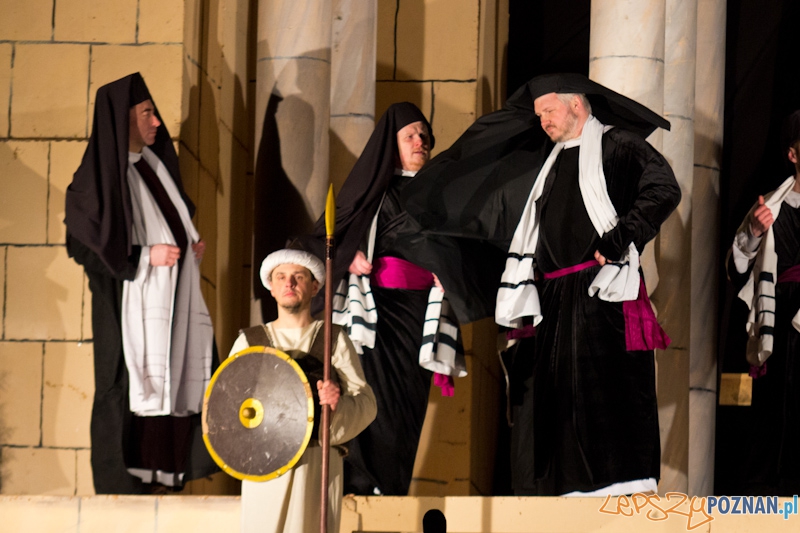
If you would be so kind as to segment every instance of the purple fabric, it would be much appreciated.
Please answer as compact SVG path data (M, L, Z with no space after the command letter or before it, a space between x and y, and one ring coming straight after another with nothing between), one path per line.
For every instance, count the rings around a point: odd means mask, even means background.
M386 288L398 289L421 290L430 289L433 285L433 275L428 271L414 264L399 258L387 256L378 258L373 263L373 268L371 276L371 282L376 286Z
M750 367L749 374L751 378L756 379L762 377L767 374L767 366L766 361L762 366L751 365Z
M531 324L523 326L522 328L513 329L506 331L506 339L509 340L527 338L536 336L536 327Z
M670 344L671 340L658 323L648 297L643 278L640 278L640 288L637 300L623 302L623 311L625 319L626 335L626 350L631 351L638 351L658 349L664 349Z
M433 377L434 379L434 384L439 387L440 387L442 396L451 397L454 395L454 380L452 376L441 374L436 372Z
M789 282L800 282L800 265L796 265L788 269L778 276L778 283Z
M565 268L561 269L548 273L544 273L544 279L552 279L565 276L574 273L591 267L600 264L595 260L591 260L580 264Z

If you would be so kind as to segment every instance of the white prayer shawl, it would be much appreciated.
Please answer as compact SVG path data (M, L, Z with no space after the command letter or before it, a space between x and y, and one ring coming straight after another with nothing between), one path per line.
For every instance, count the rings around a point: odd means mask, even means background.
M123 350L129 375L130 410L139 416L159 416L163 415L186 416L201 412L203 396L210 377L213 336L212 323L200 290L200 273L198 263L192 255L184 258L179 280L179 265L154 267L150 265L150 246L157 244L176 244L171 231L155 200L133 164L143 156L159 178L181 218L189 243L197 243L199 238L180 193L165 166L152 151L145 147L142 154L130 154L127 175L133 209L132 238L134 244L143 246L135 279L123 282L122 321Z
M419 354L419 365L436 373L457 377L467 376L466 364L463 352L459 350L458 338L459 328L453 311L442 290L433 286L430 291L423 330L423 338ZM341 281L334 295L332 321L345 328L357 352L362 356L364 347L372 349L375 345L378 314L368 275L359 275L351 274ZM377 221L383 201L382 199L371 225L367 242L367 260L372 263L377 230ZM413 177L417 172L398 170L396 174Z
M737 231L734 241L732 251L737 270L745 273L750 261L755 261L748 280L737 296L747 304L750 311L746 323L746 328L749 336L746 353L746 358L751 365L761 366L773 352L774 339L772 334L775 323L775 284L777 280L777 254L775 250L775 241L772 226L762 235L761 245L755 252L748 252L747 243L749 236L749 226L754 206ZM765 204L771 211L773 220L777 220L782 204L794 187L795 179L793 175L782 183L780 187L765 196ZM800 332L800 309L792 320L792 325Z
M536 210L535 202L541 197L548 174L562 149L580 146L579 161L579 186L586 210L597 233L601 236L615 227L619 219L607 191L602 158L602 135L612 127L606 126L590 115L584 125L580 138L556 144L546 160L535 181L510 245L505 268L497 295L496 322L501 325L514 328L522 327L522 317L528 316L533 317L533 324L537 325L543 319L537 290L534 284L535 253L539 234L539 215ZM588 290L590 296L596 295L603 300L614 302L636 300L639 292L639 252L631 242L621 260L607 263L595 277Z

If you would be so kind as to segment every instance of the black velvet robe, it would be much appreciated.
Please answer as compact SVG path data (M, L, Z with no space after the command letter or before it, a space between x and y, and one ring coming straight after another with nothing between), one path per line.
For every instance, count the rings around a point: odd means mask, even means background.
M346 461L348 472L345 477L345 493L372 494L375 487L384 495L407 495L412 477L414 463L428 402L432 372L419 366L419 355L429 291L385 288L377 287L373 282L372 289L378 314L375 348L365 348L361 361L367 381L373 389L377 401L378 417L350 443ZM405 259L407 254L396 246L397 230L406 217L399 204L399 196L402 189L415 178L394 175L379 213L374 258L389 256Z
M587 295L588 286L600 270L599 264L571 275L537 282L543 318L534 337L514 347L512 369L512 408L516 416L512 430L512 484L517 494L556 495L576 491L593 491L617 482L660 477L660 447L655 384L654 351L627 351L625 341L625 322L622 302L608 302ZM672 173L662 156L635 134L617 128L603 135L604 172L610 197L621 219L617 227L601 238L591 224L578 187L578 148L563 150L553 168L537 205L541 217L540 234L536 255L538 267L546 273L592 260L596 249L610 259L617 259L630 241L641 251L677 203L680 193Z
M765 375L753 380L752 403L754 427L744 428L748 451L743 460L745 494L789 496L800 493L800 378L800 333L790 323L800 307L800 282L782 282L775 285L776 304L773 353L765 363L767 370ZM778 258L777 275L800 263L800 208L793 208L785 203L773 225L775 248ZM746 283L750 273L739 274L730 258L727 272L738 290Z
M375 348L366 350L361 359L366 378L376 396L378 411L375 421L350 444L344 472L345 493L373 495L376 489L385 495L407 495L426 408L432 373L420 367L418 362L428 291L376 288L373 283L372 288L378 314ZM396 133L407 125L419 121L429 130L431 149L435 143L430 124L419 109L408 101L391 105L378 122L368 142L336 198L335 251L333 265L335 285L348 274L348 269L357 251L366 251L366 241L373 218L381 204L374 258L390 255L407 259L408 248L396 241L398 232L408 218L400 206L400 192L416 178L394 176L399 159ZM317 221L314 234L296 238L289 247L307 250L324 260L325 240L325 214ZM311 307L314 312L323 310L322 290Z
M513 488L519 493L549 495L598 489L613 483L660 476L660 449L656 405L653 351L627 352L621 303L611 303L588 297L587 288L599 267L593 267L575 274L539 284L543 318L535 338L524 340L514 348L512 368L512 406L516 414L512 438L511 463ZM400 232L414 262L438 274L461 322L493 316L496 294L505 264L505 255L535 178L553 145L545 139L533 110L531 87L523 87L501 111L480 119L449 149L431 162L404 193L405 206L411 218ZM640 252L680 201L680 190L667 161L642 139L647 130L634 133L618 126L602 136L603 163L608 193L619 215L619 225L601 237L574 220L589 218L574 191L568 205L549 205L552 182L540 202L544 212L554 208L567 215L558 222L544 220L539 248L551 247L540 259L552 269L570 266L592 258L595 248L609 259L617 260L632 241ZM591 233L572 256L558 240L584 234ZM578 224L558 232L558 223ZM555 227L557 234L542 234Z

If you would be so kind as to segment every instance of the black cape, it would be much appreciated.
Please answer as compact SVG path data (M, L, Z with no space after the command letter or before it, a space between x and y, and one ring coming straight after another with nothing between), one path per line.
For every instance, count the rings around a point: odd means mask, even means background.
M333 273L335 284L345 276L354 257L365 238L385 192L390 184L399 160L396 137L397 132L409 124L420 121L426 126L430 135L431 150L436 142L430 124L420 110L412 103L402 102L391 105L381 117L365 147L336 197L335 252ZM324 260L326 231L324 212L315 225L314 231L311 235L296 238L291 245L292 248L304 249ZM320 301L319 294L316 302Z
M81 163L66 191L65 221L69 239L77 239L100 258L115 278L133 279L128 259L134 252L131 237L132 211L130 194L127 182L129 121L129 111L132 106L152 98L141 75L135 73L100 87L97 91L92 132ZM195 207L184 191L180 176L178 158L168 131L156 107L155 113L161 123L158 129L154 144L149 147L165 165L173 178L189 210L190 216L194 215Z
M497 286L505 266L506 253L534 181L553 144L546 136L534 111L534 99L552 92L585 94L592 107L592 114L604 124L618 126L644 138L658 127L669 129L669 122L642 105L579 74L549 74L534 78L512 95L502 109L480 118L448 149L429 162L404 191L403 202L409 218L400 232L411 261L437 274L461 324L494 315Z
M122 281L135 278L141 247L133 245L131 237L132 207L127 178L129 139L129 111L132 106L152 98L140 74L136 73L99 88L97 92L93 128L84 157L66 193L67 252L85 269L92 295L92 318L95 390L90 430L92 446L91 459L95 492L99 494L108 493L136 494L145 491L141 480L127 472L127 466L137 461L142 435L137 436L133 417L129 407L128 374L124 359L121 332ZM166 445L173 435L163 435L158 444L167 451L179 446L185 450L184 457L184 481L206 476L219 470L213 462L203 444L200 415L193 415L181 424L186 434ZM180 191L190 213L194 214L194 205L185 194L180 178L177 154L156 107L155 113L162 123L150 148L164 163ZM212 373L218 361L214 342L212 358Z

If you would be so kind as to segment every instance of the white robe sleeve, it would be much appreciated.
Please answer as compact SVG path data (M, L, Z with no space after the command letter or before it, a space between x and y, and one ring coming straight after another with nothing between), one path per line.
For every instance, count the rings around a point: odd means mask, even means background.
M342 444L352 439L362 431L374 420L377 413L377 403L373 392L366 380L358 356L352 343L342 329L339 334L332 357L332 365L338 376L341 393L336 410L332 412L330 433L331 445Z
M753 236L749 230L741 231L736 234L732 248L732 256L737 273L744 274L750 265L757 255L762 238Z
M240 334L237 338L232 347L229 353L229 357L249 347L249 343L248 343L244 334Z

